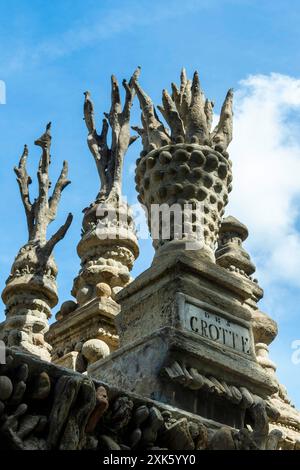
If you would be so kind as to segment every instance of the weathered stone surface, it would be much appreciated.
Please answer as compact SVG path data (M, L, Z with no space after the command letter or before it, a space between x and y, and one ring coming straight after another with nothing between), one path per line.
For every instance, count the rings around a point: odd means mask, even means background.
M87 143L95 161L100 180L101 187L96 199L89 207L84 209L84 215L82 225L82 236L77 248L78 254L81 260L81 268L78 275L74 280L72 294L76 299L78 306L72 310L72 319L65 313L66 307L64 303L57 315L58 323L51 327L52 331L49 335L49 341L53 340L54 351L53 355L54 361L61 361L61 357L74 350L75 344L82 340L99 340L107 342L109 348L115 349L118 343L114 321L114 316L117 312L118 306L114 301L115 293L121 289L130 282L130 271L139 252L132 213L126 202L121 198L123 160L129 145L137 138L130 136L130 112L134 96L133 79L139 75L139 67L128 83L124 80L125 100L123 110L121 106L119 87L116 78L112 75L112 96L110 113L105 113L101 134L97 133L94 115L94 106L89 92L85 92L84 117L88 132ZM79 351L77 370L85 371L84 358ZM111 143L109 147L108 136L109 127L111 131Z
M33 389L32 398L35 400L44 400L48 397L51 390L51 382L49 376L46 372L41 372L34 380L33 385Z
M1 325L0 337L10 347L24 350L45 360L50 360L51 347L44 339L44 335L48 330L48 320L51 315L51 309L58 303L56 282L57 268L52 253L54 247L65 235L72 221L72 214L69 215L64 225L60 227L54 235L47 241L46 237L47 227L55 218L62 191L71 182L67 179L68 167L67 162L63 163L63 168L55 186L52 195L48 197L50 185L49 174L51 138L49 123L44 134L35 141L35 145L40 146L42 150L37 176L39 192L38 198L31 202L29 194L29 186L32 182L26 168L28 155L28 150L26 145L20 160L19 165L15 170L26 215L28 228L28 242L21 248L14 261L2 295L2 299L6 306L6 321Z
M0 400L5 400L9 399L13 391L13 385L9 377L5 376L1 376L0 379Z
M183 208L190 203L193 213L189 222L185 224L179 219L177 224L176 218L171 219L170 234L164 237L164 223L159 226L158 235L152 234L156 257L163 254L171 257L174 250L184 250L187 242L194 243L194 256L199 251L214 260L214 246L217 240L219 226L232 186L231 164L226 151L232 137L232 104L233 92L229 90L222 108L219 124L211 133L213 103L205 98L200 86L198 72L194 74L193 81L188 80L184 70L181 75L180 89L172 84L172 97L164 89L163 94L163 106L158 107L170 127L170 132L164 126L158 117L151 100L142 89L135 76L133 82L142 112L142 128L133 128L142 136L143 150L140 157L137 161L136 180L139 201L147 208L149 230L153 232L153 219L152 214L153 204L165 204L170 207L177 204Z
M101 359L106 357L110 354L110 350L108 346L104 341L97 339L92 339L87 341L82 345L82 349L81 352L84 357L88 362L88 364L91 364Z
M205 260L199 261L188 255L172 257L159 265L153 266L138 277L125 289L118 294L117 300L122 306L122 310L117 319L121 345L127 344L131 341L157 330L167 325L182 329L184 328L184 319L180 317L180 311L175 299L178 292L202 302L214 312L225 312L225 319L235 321L240 319L240 323L251 320L251 311L244 305L244 301L252 295L252 283L246 279L242 281L235 276L228 273L214 263ZM230 315L230 319L226 317L226 312Z
M50 329L46 336L47 340L53 346L52 361L59 365L81 372L85 371L88 363L81 353L83 343L91 339L98 339L105 342L112 352L117 348L119 341L115 324L115 317L119 312L119 306L112 298L105 298L97 299L97 298L82 307L78 307L74 312L64 317L63 321L58 321L51 325Z
M13 394L19 398L13 402L4 400L0 424L0 450L34 450L93 449L98 451L111 449L146 450L156 449L185 450L211 448L211 443L216 441L215 434L218 429L223 429L220 423L211 421L192 413L188 413L155 401L113 388L73 372L42 361L31 356L7 350L9 365L0 366L0 378L4 377L3 372L12 378ZM48 376L52 392L41 401L33 398L40 386L35 377ZM267 439L269 446L276 446L276 440L273 431ZM14 393L24 378L25 388L22 393ZM245 449L246 441L240 439L238 448ZM238 431L225 426L235 437ZM249 432L249 440L253 440L253 433ZM243 435L241 429L238 435Z
M228 216L222 220L221 226L219 231L218 246L216 253L216 263L226 269L244 276L250 277L255 271L255 265L253 264L249 255L243 247L242 242L248 238L248 231L247 227L232 216Z
M102 386L99 386L96 391L96 404L94 409L92 413L89 418L85 431L88 433L93 433L100 419L107 410L109 405L109 403L106 389Z
M182 71L180 89L172 83L172 97L164 90L160 110L170 130L160 121L151 100L138 84L138 68L128 83L124 81L125 101L122 109L118 82L112 77L111 110L104 118L101 134L96 131L93 105L89 92L85 92L84 117L88 132L88 146L95 160L101 186L95 201L84 212L81 238L77 249L81 262L81 268L73 284L72 294L77 300L63 302L51 330L47 333L51 308L57 303L56 280L57 269L51 253L55 244L64 236L71 221L71 216L50 240L45 239L47 226L54 219L62 190L68 185L66 162L52 195L49 199L50 124L37 143L43 151L38 170L39 197L31 204L27 187L31 182L26 170L28 152L26 146L16 172L28 223L29 241L20 251L15 261L3 295L7 308L7 320L0 327L0 335L12 349L7 351L7 363L0 366L0 449L87 450L183 450L226 449L235 450L300 449L300 418L275 375L276 367L268 357L268 346L277 334L277 324L256 306L264 293L252 275L256 269L242 243L248 236L248 229L233 217L222 219L232 185L231 164L227 150L232 137L232 89L226 96L216 128L211 132L213 103L204 98L196 71L192 83ZM137 137L130 137L130 109L136 92L142 111L142 128L134 128L142 138L143 150L137 162L136 182L140 200L148 210L148 221L156 253L151 267L131 283L130 271L139 252L132 213L122 197L121 186L123 160L128 147ZM190 203L191 217L186 224L173 213L170 233L165 237L165 220L156 219L151 210L155 204L163 204L169 209L176 203L180 210ZM50 343L53 347L53 361L60 367L15 351L20 348L49 361Z
M88 373L93 377L98 378L102 377L107 383L113 384L120 388L134 392L188 411L197 413L202 416L235 426L241 426L243 413L249 404L238 387L242 382L252 396L258 394L268 398L276 388L276 384L256 363L235 354L227 353L225 358L221 348L217 350L200 343L188 334L177 333L172 329L164 328L147 338L143 338L120 349L107 358L92 365L88 368ZM216 381L212 382L213 378L217 378L217 386ZM177 369L173 368L177 362Z

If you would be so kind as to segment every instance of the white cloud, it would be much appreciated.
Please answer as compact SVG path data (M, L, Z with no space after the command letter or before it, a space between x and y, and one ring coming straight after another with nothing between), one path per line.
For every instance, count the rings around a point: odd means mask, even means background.
M300 204L300 121L296 114L300 117L300 80L280 74L250 76L241 82L235 97L234 139L229 149L233 163L234 187L227 212L237 217L248 226L250 232L248 247L257 264L261 285L284 281L300 287L300 235L296 227Z

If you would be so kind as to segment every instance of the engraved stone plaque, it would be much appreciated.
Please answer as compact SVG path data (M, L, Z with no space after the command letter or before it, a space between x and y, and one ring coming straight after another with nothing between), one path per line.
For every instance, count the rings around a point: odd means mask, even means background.
M185 301L184 308L183 325L186 330L191 331L204 338L208 339L221 345L224 345L236 351L249 355L251 354L251 341L249 329L235 322L226 318L220 314L209 311Z

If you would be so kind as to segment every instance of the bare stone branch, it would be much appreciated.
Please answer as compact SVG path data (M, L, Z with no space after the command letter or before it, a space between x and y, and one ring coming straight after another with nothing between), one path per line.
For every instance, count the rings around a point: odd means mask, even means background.
M187 130L186 128L187 140L188 142L192 142L196 139L198 139L198 143L202 144L208 142L208 131L205 112L204 111L204 103L203 94L201 90L199 79L198 72L195 72L193 78L191 90L192 95L191 98L191 102L188 114L187 121Z
M171 142L170 138L165 128L162 124L157 117L154 106L150 98L143 90L140 86L136 79L135 81L134 79L133 84L138 97L146 126L145 130L147 131L148 139L150 146L152 145L155 148L165 145Z
M94 109L89 92L85 92L84 117L89 132L88 137L88 143L90 150L94 157L100 178L101 188L98 199L119 198L121 194L121 183L123 160L128 147L136 140L137 136L130 136L130 113L135 92L133 85L134 81L138 78L140 71L140 67L137 67L129 82L123 80L122 84L125 90L125 98L123 110L121 100L120 91L117 79L114 75L111 78L111 107L109 113L104 113L106 119L103 120L102 132L99 136L96 130L94 116ZM109 149L107 139L109 127L111 128L111 145Z
M35 222L33 232L33 236L34 240L38 240L43 243L46 241L46 231L49 223L48 214L48 192L51 184L49 178L50 151L51 143L51 135L50 133L51 123L48 123L44 134L38 139L34 143L42 148L42 154L40 160L37 174L39 187L39 195L36 201L35 210Z
M29 184L31 184L31 178L27 173L26 166L28 154L27 146L25 146L18 167L14 168L19 186L22 200L25 209L29 234L29 242L37 242L42 247L46 242L46 233L49 223L55 219L57 212L58 204L60 200L62 191L71 183L67 178L68 170L68 163L64 161L62 170L54 188L52 196L48 199L48 194L51 183L49 177L50 154L51 142L51 133L50 135L51 122L46 127L46 131L40 138L35 141L35 145L42 147L42 154L40 158L37 176L39 193L33 204L30 202L29 191Z
M213 112L214 102L207 99L205 100L204 111L206 116L207 124L207 128L210 133L211 129L213 118Z
M149 147L149 143L148 136L145 123L144 122L144 127L134 126L132 126L132 129L140 136L142 140L142 144L144 149L148 149ZM143 114L141 118L143 124Z
M89 132L88 134L87 141L89 148L94 158L97 168L101 184L102 189L106 190L105 189L107 185L107 180L105 172L106 167L107 163L108 154L107 139L108 127L108 123L106 119L103 119L102 124L102 130L100 136L97 133L95 125L94 114L94 106L90 96L90 94L87 90L84 94L85 95L84 110L84 118L87 128Z
M17 177L17 181L19 186L21 197L25 211L27 222L29 239L32 233L34 222L34 210L33 205L30 200L29 190L29 186L32 182L31 178L27 172L26 166L28 155L28 149L26 144L24 150L19 162L19 166L14 168L14 172L16 173Z
M84 108L84 119L87 127L90 133L93 133L96 129L95 125L94 112L94 108L92 100L90 98L90 93L91 92L88 91L84 92L85 97Z
M56 216L57 212L58 204L60 200L62 191L71 183L71 181L67 179L68 169L68 165L67 161L63 161L63 167L60 175L54 188L52 196L49 199L49 213L48 211L50 221L54 220Z
M181 119L178 111L176 107L175 103L167 91L168 90L163 90L162 98L163 106L164 107L158 106L158 108L162 113L165 119L169 125L171 130L171 138L176 141L180 138L184 139L185 133L183 123Z
M71 224L73 219L73 214L69 213L65 223L59 228L55 234L51 236L51 237L43 248L43 253L47 259L48 256L49 257L53 250L55 246L59 241L63 239L67 231Z

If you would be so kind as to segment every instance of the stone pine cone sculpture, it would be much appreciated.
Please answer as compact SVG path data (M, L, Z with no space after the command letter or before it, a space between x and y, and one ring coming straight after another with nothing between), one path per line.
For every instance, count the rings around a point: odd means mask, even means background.
M232 110L233 92L229 89L222 107L219 122L213 131L211 130L213 115L213 102L205 98L200 86L198 74L196 71L192 81L188 80L184 69L181 74L181 83L179 88L172 83L172 95L163 89L162 105L158 107L169 126L168 130L159 118L151 100L142 89L137 80L134 78L134 86L139 100L142 113L141 119L143 127L133 127L142 138L143 150L137 162L136 175L136 188L139 194L138 199L147 208L149 228L151 232L151 205L156 204L179 205L183 208L185 204L190 204L195 212L188 227L188 233L183 233L183 238L200 232L204 246L212 258L218 235L219 226L228 200L228 194L231 190L232 173L227 148L232 139ZM169 239L163 239L160 232L159 236L152 239L156 250L160 249L168 242L178 239L176 226L171 222L171 233ZM201 213L199 218L199 203L201 207Z

